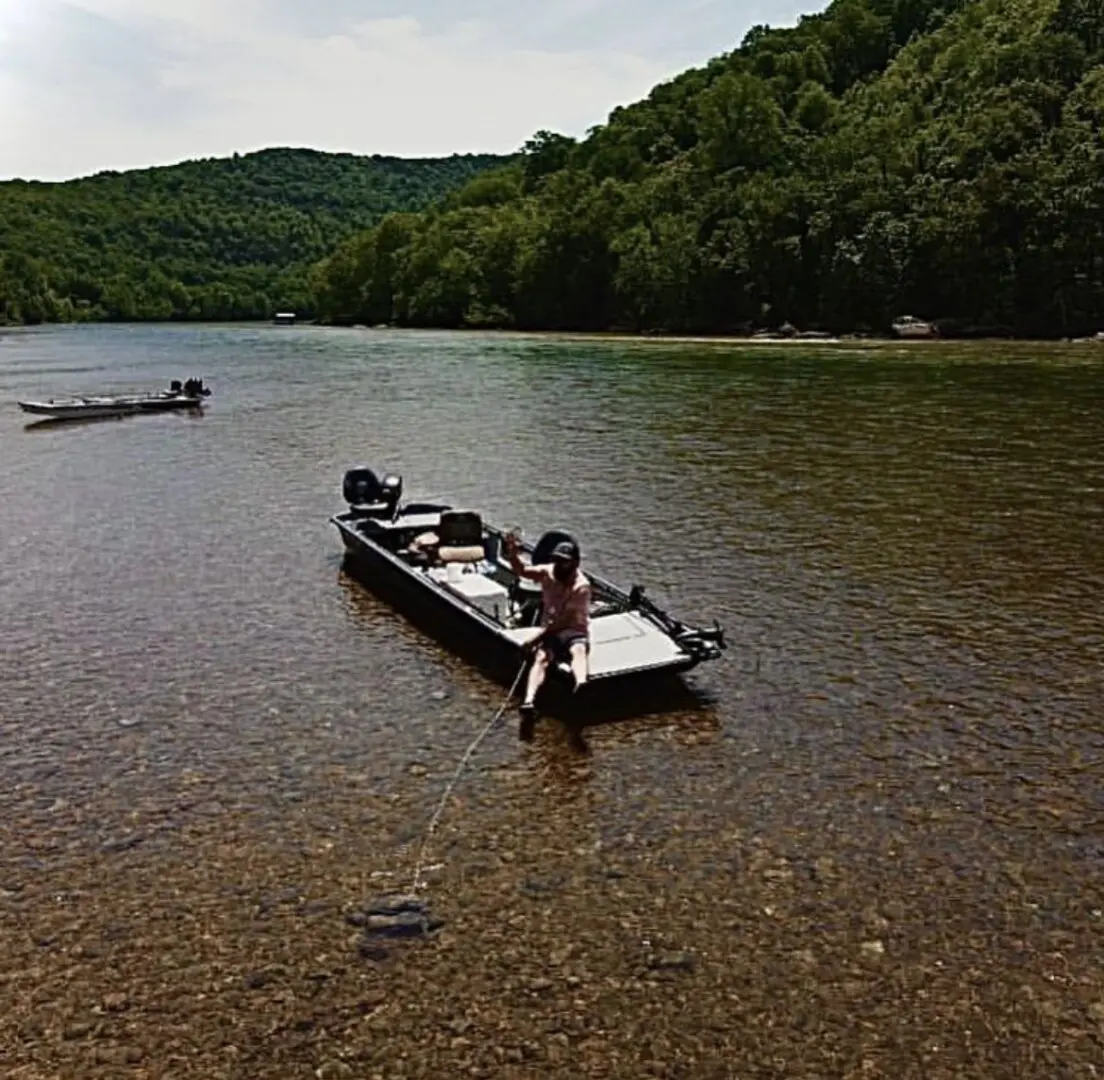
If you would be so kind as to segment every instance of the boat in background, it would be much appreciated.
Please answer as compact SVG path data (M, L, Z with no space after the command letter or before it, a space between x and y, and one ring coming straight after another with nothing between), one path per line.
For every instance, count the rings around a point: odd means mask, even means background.
M912 316L907 315L899 317L893 321L892 326L893 331L899 338L908 339L931 339L939 337L939 332L935 324L921 320Z
M479 511L454 509L449 504L402 502L402 477L390 474L379 477L369 468L349 469L344 478L343 493L349 509L330 518L341 534L352 574L411 618L467 654L478 665L508 681L526 658L526 646L540 631L541 587L517 575L502 553L505 531L486 522ZM675 675L720 657L726 645L721 627L699 628L676 619L646 597L639 585L627 592L585 567L591 587L591 645L587 694L602 686L621 688L649 677ZM520 543L523 563L544 564L557 544L574 538L562 530L547 531L534 546ZM554 679L570 680L567 667L552 668Z
M86 396L40 401L19 401L18 405L23 412L56 420L71 420L123 416L137 414L200 409L211 392L201 379L190 378L182 383L178 379L172 382L169 390L138 395L102 396Z

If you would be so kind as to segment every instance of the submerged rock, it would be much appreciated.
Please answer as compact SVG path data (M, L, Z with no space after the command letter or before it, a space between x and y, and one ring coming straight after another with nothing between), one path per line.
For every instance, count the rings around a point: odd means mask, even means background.
M438 930L443 924L443 920L437 919L426 912L405 912L391 915L369 915L364 925L364 932L366 937L404 938L426 936Z
M384 938L409 938L427 936L444 926L443 920L432 916L423 900L416 896L404 894L382 896L359 909L346 913L346 922L363 930L365 940Z

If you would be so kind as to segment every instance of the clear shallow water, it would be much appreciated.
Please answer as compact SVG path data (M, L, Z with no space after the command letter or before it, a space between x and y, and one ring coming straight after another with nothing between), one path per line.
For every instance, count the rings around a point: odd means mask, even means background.
M768 348L262 327L99 327L0 332L0 874L9 954L37 979L12 978L2 1036L18 1060L103 1072L121 1064L159 1075L308 1075L328 1064L368 1069L478 1068L675 1075L1075 1075L1104 1068L1099 944L1104 823L1104 364L1095 348L1004 346ZM531 750L518 745L510 724L489 740L442 825L435 902L450 918L442 942L373 962L349 950L339 908L403 876L441 785L502 694L342 575L333 514L344 468L360 462L403 472L408 495L465 502L528 531L571 527L594 566L627 585L640 580L681 615L727 626L729 655L688 678L700 703L591 730L592 757L577 762L548 724ZM215 390L206 414L28 428L16 399L159 385L199 374ZM307 997L342 1015L367 989L386 995L371 1033L314 1018L298 1039L252 1031L258 996L295 1031ZM125 993L133 1004L80 1032L100 993ZM179 1013L184 1064L168 1069L165 1011ZM286 911L294 931L267 938L256 911ZM690 956L687 968L648 966L662 949ZM449 1017L475 1003L481 1015L457 1036ZM268 963L284 972L259 987L238 985ZM219 1057L246 1030L253 1058ZM574 1018L562 1032L540 1028L550 1015Z

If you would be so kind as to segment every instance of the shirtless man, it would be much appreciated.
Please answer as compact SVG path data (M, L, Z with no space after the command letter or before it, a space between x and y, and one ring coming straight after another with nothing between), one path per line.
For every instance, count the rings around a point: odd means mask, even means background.
M531 740L536 716L535 698L546 677L550 663L569 662L574 679L574 690L578 690L587 680L590 643L589 618L591 591L589 582L579 568L580 556L577 546L567 541L559 543L553 550L550 563L526 567L519 558L517 539L511 535L506 538L504 549L515 574L540 584L542 591L542 626L539 634L526 645L534 654L521 711L520 737L526 741Z

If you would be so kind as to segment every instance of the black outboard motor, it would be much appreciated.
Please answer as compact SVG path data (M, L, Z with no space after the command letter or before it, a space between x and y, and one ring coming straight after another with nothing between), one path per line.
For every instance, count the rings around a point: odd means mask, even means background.
M363 517L390 518L395 516L402 493L402 477L395 474L387 474L381 479L368 467L357 467L347 471L343 481L343 497L355 515Z

